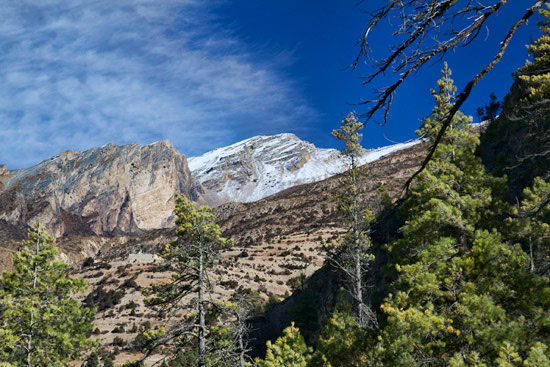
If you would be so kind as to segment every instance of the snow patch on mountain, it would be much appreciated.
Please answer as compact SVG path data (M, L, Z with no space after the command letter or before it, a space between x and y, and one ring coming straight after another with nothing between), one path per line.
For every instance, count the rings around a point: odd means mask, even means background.
M234 201L239 202L250 202L259 200L296 185L301 184L315 182L343 172L348 168L346 160L337 150L318 148L312 144L302 140L293 134L286 133L272 136L258 136L221 148L206 153L198 157L193 157L188 159L191 175L208 190L217 196L220 202ZM392 153L412 146L420 142L418 139L411 141L366 151L359 159L360 164L372 162Z

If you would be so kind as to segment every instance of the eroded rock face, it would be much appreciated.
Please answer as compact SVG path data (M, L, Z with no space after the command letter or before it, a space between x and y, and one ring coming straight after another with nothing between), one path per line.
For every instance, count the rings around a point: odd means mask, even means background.
M38 221L45 226L57 237L69 234L88 234L107 235L123 233L138 233L144 230L167 228L173 224L174 200L180 192L195 201L201 201L202 189L191 177L186 158L182 155L166 140L142 147L138 144L119 146L113 143L81 152L67 151L42 162L31 168L12 171L0 167L0 208L0 219L12 224L32 224Z

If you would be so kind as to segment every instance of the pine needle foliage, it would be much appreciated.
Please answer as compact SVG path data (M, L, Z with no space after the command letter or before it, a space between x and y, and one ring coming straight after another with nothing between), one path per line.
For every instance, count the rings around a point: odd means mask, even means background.
M326 322L322 334L317 343L315 351L308 367L363 367L367 361L368 349L366 342L366 331L360 327L353 315L351 307L347 301L342 298L339 305L334 311L330 318Z
M528 46L529 55L534 59L528 60L524 66L518 69L516 76L526 84L528 88L528 93L521 101L518 109L526 108L539 110L539 112L548 112L550 96L550 2L546 2L546 8L539 11L543 18L539 25L541 36Z
M20 250L13 254L14 271L5 271L0 280L0 335L2 342L0 346L0 367L31 367L70 366L70 362L76 359L96 343L86 337L91 331L94 311L83 306L73 298L75 293L85 291L86 285L83 280L69 277L67 264L58 259L58 254L53 238L38 227L29 230L29 239L22 242Z
M506 219L507 224L508 236L517 242L522 244L523 248L530 256L530 270L535 273L550 278L550 179L544 179L538 176L534 181L533 186L524 189L521 203L512 208L512 216Z
M413 182L406 206L408 219L402 228L403 238L388 246L398 278L391 286L391 292L380 308L386 318L377 337L371 341L369 365L380 366L494 366L508 359L512 362L548 358L540 344L545 342L550 320L547 311L550 306L550 292L548 278L538 276L529 270L530 259L519 243L515 243L507 235L502 218L510 214L510 208L499 198L505 190L505 179L489 176L475 153L479 140L470 125L471 119L458 112L427 168ZM445 65L436 91L432 91L436 103L431 115L424 122L418 133L432 143L453 101L455 88L452 82L450 69Z
M306 346L304 339L300 333L299 329L294 326L294 322L290 326L283 330L283 335L274 342L276 343L267 342L267 349L265 359L256 359L256 367L307 367L312 353L311 348Z

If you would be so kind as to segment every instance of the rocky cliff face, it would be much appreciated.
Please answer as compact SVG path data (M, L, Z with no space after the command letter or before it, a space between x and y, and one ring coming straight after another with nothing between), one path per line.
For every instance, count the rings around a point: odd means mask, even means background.
M206 153L199 157L189 158L189 164L192 175L208 190L218 198L218 203L231 201L242 202L253 202L300 184L315 182L341 173L347 169L345 158L341 157L338 151L334 149L324 149L318 148L292 134L281 134L272 136L258 136ZM371 162L391 153L417 144L419 141L403 143L368 151L359 160L361 164Z
M121 146L112 143L100 148L94 148L83 152L67 151L42 162L32 168L10 171L4 166L0 166L0 219L10 224L21 225L39 222L44 225L57 237L70 234L85 234L108 235L123 233L138 233L142 231L170 227L173 223L174 200L179 193L183 193L194 201L201 201L203 190L192 178L186 160L167 140L142 147L137 144Z
M0 165L0 190L3 190L5 185L4 186L4 181L7 181L10 176L10 172L7 166L5 165Z

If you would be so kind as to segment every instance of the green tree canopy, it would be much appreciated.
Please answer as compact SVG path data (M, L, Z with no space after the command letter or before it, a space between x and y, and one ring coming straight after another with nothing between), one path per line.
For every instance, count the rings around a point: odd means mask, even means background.
M391 286L391 293L381 307L386 319L376 340L372 340L372 364L383 366L476 366L495 365L504 355L516 353L522 361L544 352L537 343L544 343L549 320L546 311L550 305L548 280L529 271L529 257L519 244L507 237L502 219L511 210L499 197L503 194L505 180L489 176L475 153L480 140L470 126L471 119L458 112L429 164L413 183L410 196L405 205L408 217L402 229L404 238L391 244L389 248L398 278ZM436 104L430 116L425 120L418 134L432 142L437 134L455 96L450 70L445 66L436 91L432 91Z
M311 358L312 351L310 347L307 347L303 338L298 329L293 324L282 331L284 335L277 339L275 343L267 342L267 348L265 360L256 359L256 366L261 367L306 367L308 362Z
M368 347L366 343L366 331L360 327L356 320L353 316L350 305L342 298L340 304L327 321L322 332L322 334L317 343L316 348L308 367L363 367L368 360Z
M86 287L84 280L68 277L68 266L57 258L58 254L53 238L38 228L29 231L29 239L22 242L21 249L13 255L14 271L4 272L0 283L0 334L2 342L0 346L0 365L17 367L22 366L32 367L70 366L69 362L77 359L80 355L95 343L86 337L92 329L93 310L84 307L72 296L77 292L83 291Z

